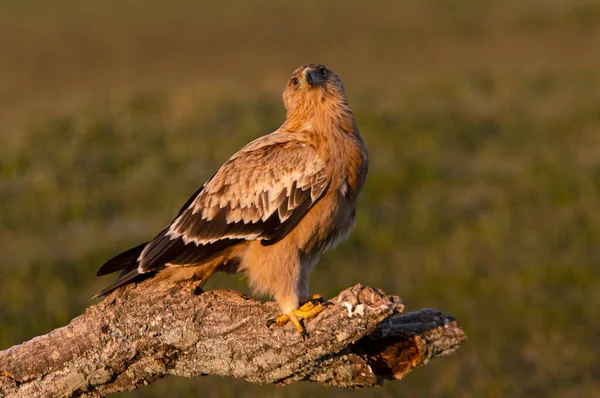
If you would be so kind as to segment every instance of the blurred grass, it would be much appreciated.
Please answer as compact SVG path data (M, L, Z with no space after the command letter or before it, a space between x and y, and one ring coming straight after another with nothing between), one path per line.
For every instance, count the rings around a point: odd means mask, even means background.
M408 310L431 306L456 316L471 338L456 355L419 370L402 381L369 391L348 391L305 384L287 387L261 386L213 377L194 380L168 379L124 396L382 396L524 396L551 397L600 396L599 306L600 302L600 53L594 50L600 36L600 3L593 1L468 1L380 2L376 8L357 1L322 3L310 0L291 5L244 2L205 5L193 2L53 2L26 1L6 3L0 15L0 298L0 345L2 349L63 325L90 305L89 298L111 278L96 280L94 272L105 259L151 236L170 220L184 200L236 150L251 139L276 129L284 116L279 97L287 76L301 62L326 62L343 77L371 156L370 173L361 199L356 230L347 243L323 257L312 277L312 290L330 296L355 283L375 285L403 298ZM247 289L244 282L220 275L209 286Z

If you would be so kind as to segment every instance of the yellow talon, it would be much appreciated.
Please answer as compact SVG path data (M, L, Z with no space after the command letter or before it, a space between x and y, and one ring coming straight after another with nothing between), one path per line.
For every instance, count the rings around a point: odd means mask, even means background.
M303 337L307 336L306 331L300 321L302 319L310 319L315 317L326 308L323 304L324 301L320 295L315 294L299 308L291 311L290 313L281 315L276 318L275 323L278 326L284 326L290 321Z
M317 303L323 303L324 301L324 300L321 295L317 294L313 294L310 299L308 299L303 303L306 304L310 302Z

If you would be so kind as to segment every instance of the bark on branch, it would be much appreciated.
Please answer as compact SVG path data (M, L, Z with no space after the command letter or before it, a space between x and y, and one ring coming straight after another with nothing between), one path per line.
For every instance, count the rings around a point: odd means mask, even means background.
M308 339L303 340L292 325L267 328L267 320L277 315L278 309L274 303L260 303L234 291L200 291L191 281L174 287L149 280L117 291L101 302L88 308L86 313L72 320L70 324L0 353L0 397L84 396L98 397L148 384L167 375L186 376L217 375L241 378L250 382L286 384L303 379L342 387L365 387L381 385L385 379L399 379L415 367L426 364L432 358L453 353L467 337L452 317L430 309L402 315L403 305L398 297L385 295L381 290L359 285L347 289L331 300L326 310L307 323Z

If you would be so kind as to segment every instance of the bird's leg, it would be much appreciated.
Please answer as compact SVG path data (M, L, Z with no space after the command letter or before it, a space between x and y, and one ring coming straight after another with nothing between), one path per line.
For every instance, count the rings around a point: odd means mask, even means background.
M279 326L283 326L291 322L304 339L308 336L301 321L304 319L310 319L315 317L325 309L324 301L320 295L308 296L309 286L309 274L319 256L314 256L302 259L299 257L293 259L292 264L296 264L294 270L298 273L292 273L293 278L286 277L287 273L280 273L276 276L283 276L279 285L281 289L273 292L275 300L278 302L283 314L274 319L267 322L270 327L273 323Z
M274 322L277 326L284 326L290 321L303 337L307 336L306 330L300 322L301 319L310 319L315 317L325 309L324 300L320 295L316 294L311 297L311 298L304 300L304 304L298 308L293 310L286 314L281 315L276 318Z

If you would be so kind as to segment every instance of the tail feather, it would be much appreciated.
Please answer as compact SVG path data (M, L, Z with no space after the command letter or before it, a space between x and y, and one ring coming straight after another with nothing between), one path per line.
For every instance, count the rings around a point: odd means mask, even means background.
M118 288L127 284L131 282L137 278L141 278L150 276L153 273L143 274L138 273L137 269L135 269L121 276L117 280L107 287L92 297L93 298L98 298L107 295Z
M117 280L97 294L92 298L96 298L107 295L118 288L137 279L138 280L143 279L143 276L148 276L154 273L141 274L137 271L138 265L137 259L144 248L147 244L147 242L128 250L114 257L101 266L97 273L97 277L115 272L122 271Z
M100 276L123 270L131 271L138 266L137 259L144 248L149 242L147 242L142 244L128 250L118 255L111 259L101 266L97 272L97 276Z

